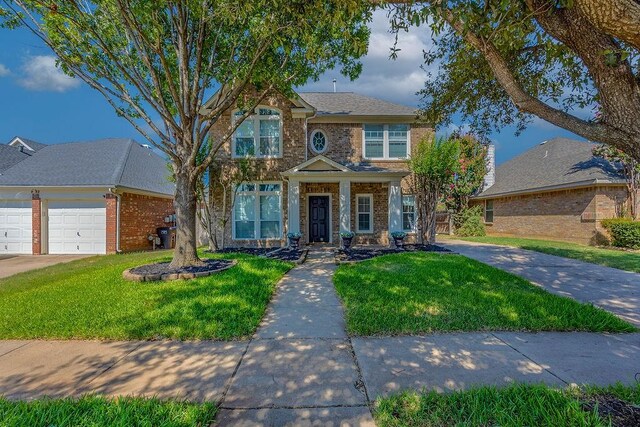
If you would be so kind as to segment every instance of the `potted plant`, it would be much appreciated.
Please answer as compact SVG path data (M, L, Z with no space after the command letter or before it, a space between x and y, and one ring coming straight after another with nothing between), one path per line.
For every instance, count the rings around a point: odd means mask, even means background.
M289 242L290 247L296 250L299 246L299 242L302 236L303 235L299 232L288 232L287 235Z
M403 231L394 231L390 233L390 234L394 241L396 247L400 249L404 248L404 238L406 237L407 233Z
M343 247L344 249L348 249L351 247L352 241L355 235L355 233L351 231L344 231L339 233L342 239Z

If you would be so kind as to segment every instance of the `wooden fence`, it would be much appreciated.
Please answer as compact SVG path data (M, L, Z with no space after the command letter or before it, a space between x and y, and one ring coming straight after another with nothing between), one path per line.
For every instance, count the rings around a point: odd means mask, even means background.
M448 212L436 212L436 234L446 234L450 235L453 231L453 219L452 215Z

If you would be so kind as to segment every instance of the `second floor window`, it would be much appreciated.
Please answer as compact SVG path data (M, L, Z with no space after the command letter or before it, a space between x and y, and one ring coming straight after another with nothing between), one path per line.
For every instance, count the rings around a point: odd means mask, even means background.
M280 157L282 153L282 126L281 113L277 110L270 108L258 107L253 115L247 117L243 123L239 126L234 135L233 142L233 157L256 157L261 158ZM238 120L244 113L239 111L234 114L234 120Z
M405 124L391 124L387 125L381 124L365 124L363 133L364 147L363 157L366 159L404 159L408 157L409 153L409 125Z

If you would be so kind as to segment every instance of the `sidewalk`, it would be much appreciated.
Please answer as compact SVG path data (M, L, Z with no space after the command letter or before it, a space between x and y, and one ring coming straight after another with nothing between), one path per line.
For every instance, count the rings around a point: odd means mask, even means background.
M573 298L579 301L590 303L613 313L640 328L640 274L557 256L517 248L463 241L448 240L437 243L460 254L522 277L552 293Z

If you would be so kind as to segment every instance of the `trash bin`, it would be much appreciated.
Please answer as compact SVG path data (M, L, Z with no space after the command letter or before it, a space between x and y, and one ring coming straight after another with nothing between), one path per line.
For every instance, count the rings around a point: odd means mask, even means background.
M175 237L175 227L158 227L157 230L158 238L159 236L161 242L161 246L165 249L170 249L174 247Z

